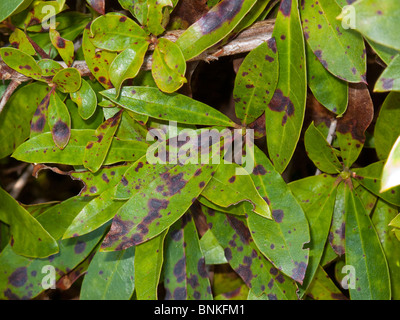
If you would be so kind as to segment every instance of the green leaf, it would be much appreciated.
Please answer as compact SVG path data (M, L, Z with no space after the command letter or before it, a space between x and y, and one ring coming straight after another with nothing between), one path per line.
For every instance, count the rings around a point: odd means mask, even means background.
M108 89L113 87L110 79L109 70L111 63L115 58L117 54L109 51L96 49L96 48L92 43L90 39L90 24L88 24L84 30L82 38L82 48L85 60L87 64L89 69L94 76L100 83L104 88Z
M241 65L237 73L233 95L235 103L235 112L237 117L242 120L243 125L251 123L259 117L265 110L272 97L278 82L279 66L275 38L271 39L257 47L248 54Z
M387 67L380 76L375 85L374 90L375 92L400 91L400 54L393 59L393 60Z
M23 31L17 28L15 28L15 29L11 35L10 34L9 40L10 44L15 48L20 50L25 53L29 55L34 55L37 53L36 52L26 35Z
M78 70L74 68L65 68L56 73L56 74L53 78L52 82L56 85L57 85L57 89L65 93L71 93L77 91L81 86L81 76Z
M206 198L202 195L197 200L205 206L212 210L216 210L222 212L237 215L245 215L247 211L248 212L252 211L253 207L251 203L247 201L241 202L237 204L231 205L228 207L223 207L216 204L212 202Z
M87 120L82 119L81 115L79 114L78 107L71 99L67 99L66 101L66 105L70 113L71 119L71 125L72 129L97 129L98 126L104 121L104 117L103 108L96 108L95 112L92 117Z
M315 276L307 292L308 296L315 300L347 300L346 296L342 293L322 267L318 266Z
M257 248L252 239L251 234L244 221L232 216L219 212L208 213L203 208L202 212L205 214L207 223L211 231L224 249L225 256L233 270L243 279L248 288L251 288L255 295L260 297L264 292L269 300L286 300L297 299L296 291L297 287L293 281L278 270L267 260Z
M126 250L115 252L103 252L99 251L95 254L93 259L90 263L89 267L83 281L80 296L80 300L129 300L131 297L135 288L135 280L133 276L134 272L135 247L132 247Z
M23 22L23 25L25 29L29 26L36 25L40 24L46 21L45 18L48 19L50 18L52 13L57 14L64 10L66 6L58 1L36 1L31 8ZM53 8L50 10L45 6L50 6Z
M4 47L0 49L0 53L1 57L6 64L11 68L20 73L28 77L30 77L36 80L42 80L42 75L41 70L34 59L29 55L20 50L10 47Z
M26 142L18 147L13 154L13 157L21 161L33 163L54 163L72 165L83 165L84 152L87 144L91 141L95 131L87 129L82 130L72 129L70 141L63 151L55 146L52 138L51 133L44 133L30 139ZM109 152L103 164L107 165L123 161L134 161L141 156L146 153L148 145L145 143L129 140L121 140L114 138Z
M88 196L98 196L106 190L110 188L115 186L121 180L122 176L127 170L130 166L127 164L120 165L108 167L104 167L100 170L93 174L91 171L73 171L68 173L72 179L81 181L84 186L81 191L79 195L83 197Z
M31 125L30 136L31 138L39 134L50 131L50 130L48 122L48 109L50 102L50 96L55 92L51 90L51 91L47 93L47 94L39 104L31 120Z
M400 22L400 3L396 0L387 0L383 2L378 0L363 0L353 3L356 22L356 30L360 32L365 37L378 43L395 49L400 50L400 40L396 32L391 31L396 30Z
M393 59L399 55L400 51L398 50L393 49L377 43L371 40L365 39L375 52L382 60L386 65L389 65L393 60Z
M344 183L340 183L337 187L336 193L336 197L333 211L332 222L329 233L329 242L330 246L336 254L340 256L345 253L345 229L346 225L345 218L345 188Z
M387 262L376 231L359 198L352 192L351 187L346 182L345 187L346 232L345 230L346 246L346 265L354 266L355 288L349 287L350 296L352 300L389 300L391 296L389 272Z
M338 159L334 150L331 145L327 142L325 138L319 130L315 126L313 121L306 131L304 139L305 147L308 156L313 162L317 168L324 172L334 174L340 173L343 169L342 165Z
M163 262L163 256L164 240L168 230L166 230L156 237L136 247L134 264L135 274L136 295L138 300L157 300L157 289L161 273Z
M327 240L331 224L332 216L335 203L335 198L337 185L336 178L326 175L318 175L295 181L290 184L290 188L300 203L306 215L309 224L310 232L310 242L307 246L309 249L309 261L304 280L300 289L303 295L312 282L317 272Z
M16 13L28 7L33 0L8 0L10 1L5 1L0 3L0 21L2 21L14 13Z
M158 87L164 92L171 93L179 89L187 81L185 77L186 67L185 59L179 47L173 42L167 39L160 38L156 46L153 54L152 75Z
M102 245L102 249L106 251L119 250L145 242L161 233L181 217L192 204L208 183L218 166L210 164L198 165L188 164L184 165L176 164L151 164L139 161L131 167L139 174L132 177L126 173L121 180L121 185L126 186L131 197L120 209L114 218L112 226ZM145 179L140 178L145 174Z
M48 122L49 126L54 142L59 149L63 150L67 145L71 136L71 120L70 115L68 109L64 103L53 88L53 89L50 93L48 108Z
M372 221L379 237L389 268L392 297L393 300L398 300L400 296L400 243L393 232L389 230L388 225L392 219L399 213L397 208L381 200L378 200L377 204L372 216Z
M92 138L94 138L97 140L91 140L86 146L84 154L83 163L86 168L93 172L98 171L104 162L110 149L116 131L120 122L123 110L119 112L111 118L107 120L97 128Z
M348 83L334 76L324 68L324 67L312 51L308 43L306 46L307 70L307 82L314 96L324 107L338 115L342 115L346 110L348 102Z
M42 59L37 62L38 66L41 68L43 77L54 77L54 75L58 72L64 68L57 62L53 60L49 59Z
M78 106L78 111L82 118L82 119L87 120L95 113L97 105L97 100L96 93L86 80L82 79L82 83L80 88L78 91L71 93L71 100L75 102Z
M335 18L341 13L341 9L334 1L328 0L322 0L315 3L310 1L305 1L301 6L301 15L305 37L312 50L323 66L334 75L345 81L358 83L362 82L366 83L366 49L361 35L351 30L345 30L341 22Z
M148 9L147 0L118 0L119 4L120 3L121 7L127 10L138 20L141 25L145 25L147 21L148 11Z
M49 34L51 42L53 45L57 50L64 62L70 67L72 64L74 60L74 45L72 41L62 38L57 30L50 28L49 30Z
M384 166L382 174L381 190L379 191L383 192L400 185L400 136L399 136L392 148L390 152L387 160ZM396 192L393 188L390 192L394 193ZM395 189L400 189L399 187ZM399 205L397 201L397 205Z
M387 182L388 177L396 179L396 175L388 175L387 169L385 170L384 167L384 161L379 161L372 164L366 167L354 169L353 177L362 185L367 189L380 198L388 202L393 205L400 206L400 199L398 195L400 194L400 187L394 187L393 183L389 184L393 187L391 190L384 189L382 186L386 187L389 186ZM386 172L387 173L383 174L384 169ZM389 162L390 155L389 156L388 160Z
M94 20L90 27L91 37L90 39L95 46L102 49L110 51L122 51L130 47L136 43L134 42L143 42L148 40L148 36L144 30L131 19L121 14L109 13L107 15L101 16Z
M16 254L35 258L43 258L49 256L58 252L58 247L56 242L52 236L48 233L38 221L34 218L6 192L0 188L0 201L2 204L0 208L0 219L11 227L10 232L12 236L11 239L11 247Z
M167 6L172 8L173 4L171 0L147 0L147 21L143 21L146 27L148 32L156 36L162 34L165 30L166 25L169 19L165 17L165 12L164 8Z
M234 163L224 163L222 166L221 164L216 172L201 194L210 201L218 205L218 206L227 207L245 201L250 202L253 206L253 211L263 217L272 219L271 212L267 202L260 196L250 176L244 168Z
M116 98L116 90L112 89L100 92L104 97L124 108L133 112L158 119L175 121L186 124L207 125L236 126L235 124L225 115L213 108L200 102L180 94L167 94L163 93L156 88L146 87L131 87L125 86L121 91L120 96Z
M381 107L375 124L374 135L376 148L376 152L379 158L379 159L383 160L387 158L396 140L400 134L400 110L398 106L400 105L400 93L393 92L389 93Z
M235 1L223 0L212 8L210 11L193 24L177 39L176 43L181 49L186 60L189 60L197 56L201 53L221 40L230 33L250 10L256 2L256 0L241 0Z
M279 174L283 172L287 166L293 154L299 139L304 117L307 92L304 42L298 8L298 0L285 0L281 2L273 33L273 37L275 37L279 59L279 79L278 84L272 99L266 109L266 127L268 151L272 161Z
M113 218L120 208L125 202L121 201L114 200L113 197L114 192L113 188L107 189L100 195L88 203L79 213L71 223L68 228L63 235L63 239L70 238L87 234L99 228L105 224Z
M220 244L218 242L213 233L209 230L207 230L205 234L200 239L199 243L201 250L204 254L205 262L208 265L223 264L227 263L227 261L224 254L224 250Z
M166 292L165 300L212 300L211 287L206 268L205 259L200 247L198 236L192 214L191 215L190 211L184 214L181 219L171 226L168 233L165 244L164 284Z
M255 243L261 252L279 269L284 273L301 283L305 275L308 262L309 250L303 247L310 239L308 223L303 210L280 175L275 169L264 153L259 149L255 147L254 156L254 168L251 176L257 189L260 194L271 207L273 220L267 219L255 214L248 214L247 221Z
M111 64L109 72L111 81L119 93L122 84L126 79L130 79L135 77L138 73L143 63L146 51L147 51L149 44L146 40L138 40L127 48L116 57Z
M46 97L50 89L45 83L35 82L16 90L7 103L0 115L0 159L12 153L15 149L30 136L30 122L41 101ZM18 131L14 129L18 127Z
M372 100L368 89L365 84L359 83L361 84L351 85L349 91L349 104L345 114L337 120L337 125L336 134L340 150L342 161L345 167L350 168L352 164L356 161L362 149L365 142L365 132L373 120L374 108Z
M32 299L45 290L41 282L47 280L43 278L49 275L48 265L54 267L57 271L55 274L55 282L63 276L67 274L83 261L91 252L102 237L104 232L104 228L85 236L59 241L60 252L45 259L30 259L16 255L9 246L3 250L0 256L0 262L2 266L2 271L0 275L0 299L21 300Z

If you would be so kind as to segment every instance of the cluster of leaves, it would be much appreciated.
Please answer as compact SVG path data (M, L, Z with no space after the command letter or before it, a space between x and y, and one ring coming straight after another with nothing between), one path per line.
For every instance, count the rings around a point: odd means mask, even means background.
M54 266L59 287L66 278L71 283L84 274L80 299L284 299L346 299L342 288L337 286L343 265L354 267L355 284L347 291L351 299L400 299L400 219L397 215L400 204L399 170L400 142L395 142L399 134L400 39L396 33L400 20L400 3L396 0L280 0L235 0L207 1L207 12L172 41L163 36L178 0L119 0L119 12L105 12L104 0L87 0L91 14L70 11L64 1L13 0L0 2L1 26L10 30L9 45L0 49L1 58L11 73L17 72L29 79L10 98L0 115L0 159L10 155L17 160L34 164L36 173L43 169L61 172L55 165L73 166L67 175L85 184L79 195L58 203L22 205L0 188L0 219L3 223L0 282L0 299L33 299L43 292L42 269L48 265ZM236 123L212 107L177 92L186 82L186 63L213 46L224 43L254 22L276 17L272 37L248 53L237 72L233 93ZM147 161L149 129L159 129L170 142L177 136L168 130L168 121L177 122L179 130L204 128L255 129L255 139L266 138L266 149L254 146L252 170L238 164L210 161L204 164L182 163L153 164ZM303 137L307 155L319 170L317 174L287 183L282 177L299 143L305 119L307 96L312 94L323 111L308 127ZM374 107L367 84L367 45L387 66L375 85L375 92L389 92L380 110L373 135L364 135L373 120ZM356 162L362 149L375 148L379 161L361 168ZM233 281L216 272L212 281L208 270L217 265L229 265L238 277ZM42 22L48 13L42 9L49 5L54 9L55 25L45 28ZM325 267L333 263L336 269L337 279L327 276ZM345 19L356 19L355 29L346 28ZM150 71L144 71L148 52L152 52ZM90 72L85 72L76 66L83 61ZM351 1L353 7L342 10ZM7 82L0 89L6 91Z

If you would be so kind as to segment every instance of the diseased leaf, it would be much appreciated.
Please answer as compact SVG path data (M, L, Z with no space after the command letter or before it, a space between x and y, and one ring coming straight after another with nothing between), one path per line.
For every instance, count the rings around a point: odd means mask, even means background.
M90 264L84 279L80 293L80 300L129 300L131 297L135 288L134 269L135 251L135 247L132 247L126 250L115 252L105 252L97 251L93 259Z
M176 43L181 49L186 60L189 60L197 56L205 50L217 43L230 33L250 10L257 0L223 0L212 8L212 9L193 24L177 39Z
M346 253L345 257L346 265L350 265L354 267L355 275L355 288L349 287L350 296L352 300L388 300L391 298L390 281L387 262L376 231L359 198L355 196L351 189L351 184L345 183L345 190L346 229Z
M52 77L58 72L64 68L57 62L53 60L49 59L42 59L37 62L38 65L41 69L43 78L44 77Z
M251 288L255 295L258 296L265 294L269 300L282 300L297 299L296 293L297 287L293 281L278 270L260 253L253 241L249 230L243 220L238 219L220 212L208 213L202 210L206 217L209 228L224 249L225 256L233 270L243 279L248 288Z
M313 162L317 168L324 172L334 174L340 173L343 168L341 164L336 155L335 151L318 129L315 126L313 121L308 128L305 134L304 140L306 152L309 157Z
M107 120L97 128L94 134L91 138L97 139L89 142L86 146L83 159L83 163L86 168L93 172L97 172L100 168L104 162L110 149L116 131L121 120L121 116L123 109L111 118Z
M108 89L113 87L110 78L109 72L109 68L117 53L111 52L104 50L98 50L92 43L90 39L90 22L86 27L83 32L82 41L82 48L84 57L89 69L94 76L100 83L104 88Z
M324 67L312 51L308 43L306 45L307 71L307 81L310 89L315 97L324 107L338 115L342 115L346 110L348 102L348 83L334 76L324 68Z
M350 168L352 164L356 161L361 151L365 141L365 132L373 119L374 110L373 103L366 85L362 84L352 84L349 89L349 104L346 112L342 117L338 119L336 133L341 152L341 156L345 167Z
M52 236L48 233L38 221L34 218L21 206L7 192L0 188L0 200L1 204L0 209L0 218L2 221L10 226L11 240L10 244L14 252L19 255L35 258L44 258L49 256L58 252L58 247L56 242Z
M318 266L315 276L307 292L308 296L315 300L347 300L346 296L342 293L325 271L321 266Z
M362 82L366 83L366 50L361 35L351 30L347 30L343 29L342 23L335 18L342 12L340 8L335 1L327 0L316 1L306 0L301 3L301 15L304 33L306 39L312 50L323 66L334 75L345 81L358 83Z
M378 43L395 49L400 50L400 40L396 32L391 32L396 29L400 22L400 3L396 0L387 0L383 2L378 0L363 0L353 3L356 22L356 30L360 32L365 37Z
M25 139L29 137L30 131L30 122L38 106L48 93L50 89L45 83L35 82L16 90L7 103L0 115L0 159L12 153ZM18 127L18 131L14 129Z
M108 13L108 14L101 16L94 20L90 27L91 36L90 41L97 47L105 50L114 51L122 51L132 46L137 42L143 42L147 40L148 36L144 30L131 19L123 15L114 13Z
M95 196L99 195L108 189L115 186L121 180L122 176L127 170L130 166L128 164L116 165L118 166L104 167L95 173L88 171L76 171L68 172L72 179L81 181L84 185L79 195L83 197L88 196Z
M279 79L277 87L273 96L265 111L268 152L275 167L279 173L283 172L287 166L295 150L300 134L304 118L307 86L306 81L305 53L304 42L298 8L298 0L281 0L279 11L277 16L273 33L273 37L275 37L279 61Z
M167 233L167 229L156 237L136 247L135 252L135 262L134 260L136 295L138 300L157 300L157 289L161 273L163 262L163 256L164 240Z
M156 36L162 34L165 30L166 25L169 19L165 15L165 9L163 8L168 7L172 8L174 5L171 0L147 0L147 21L143 21L146 28L148 32Z
M119 184L127 187L127 191L130 195L130 199L122 206L114 218L112 226L102 245L102 250L109 251L125 249L133 245L137 245L146 241L156 236L169 227L183 215L202 191L212 177L212 173L218 168L218 165L208 164L188 164L184 165L178 164L151 164L140 161L131 168L138 171L140 175L146 174L146 178L143 182L138 176L131 177L126 173ZM153 168L153 173L148 173L150 168Z
M74 45L72 41L62 38L57 30L53 29L50 29L49 32L51 42L58 52L63 60L67 65L69 67L71 66L74 60L74 56L75 54L74 49Z
M374 90L376 92L396 91L399 92L400 90L400 55L397 55L393 60L387 67L380 76L375 85Z
M127 48L116 57L111 64L109 71L110 79L117 90L118 94L122 84L126 79L130 79L135 77L138 73L143 63L145 54L147 50L149 43L144 40L138 40Z
M309 249L309 262L302 285L300 288L300 294L303 295L311 284L317 272L328 236L329 231L331 224L332 216L335 203L335 198L337 185L336 178L326 175L318 175L295 181L290 184L290 188L300 203L306 215L309 224L310 232L310 242L307 246Z
M200 247L197 231L194 223L192 214L188 211L184 216L170 227L166 240L165 247L164 286L166 290L165 300L211 300L212 298L210 282L208 278L208 273L206 270L205 258Z
M381 200L378 200L377 204L372 216L372 221L377 232L379 238L388 264L390 277L392 300L399 300L400 290L399 283L400 277L400 242L396 238L394 233L388 229L388 225L393 218L398 214L398 209L395 207Z
M175 121L186 124L209 125L234 126L235 124L226 116L215 109L181 94L167 94L160 92L157 88L145 87L133 87L125 86L121 91L119 97L116 97L116 90L112 89L100 92L104 97L124 108L139 114L146 115L158 119Z
M50 103L50 98L51 94L54 94L54 90L47 93L47 94L40 103L37 108L31 120L30 135L30 137L33 137L39 134L50 131L49 125L48 122L48 107Z
M125 202L114 200L113 197L114 192L113 188L108 188L97 197L91 201L77 214L75 218L68 227L63 235L63 239L70 238L87 234L99 228L111 220Z
M379 159L383 160L387 158L396 140L400 134L400 93L393 92L389 93L381 107L380 111L375 124L374 135L376 150Z
M71 120L70 115L68 109L64 103L53 88L53 89L50 93L48 108L47 112L48 114L48 123L54 142L59 149L64 149L67 145L71 136Z
M75 102L78 106L78 111L81 116L84 120L88 119L95 113L97 105L97 100L96 93L90 85L86 80L82 79L81 87L78 91L71 93L71 100Z
M336 254L340 256L345 254L345 231L346 227L345 216L346 211L345 208L345 188L344 183L340 183L337 187L336 193L336 197L333 211L332 222L329 233L329 243L331 247Z
M254 167L253 171L250 175L259 193L271 207L273 220L267 219L258 215L248 213L247 220L248 225L255 243L261 252L281 271L300 283L303 281L308 263L309 249L303 246L310 241L309 228L308 223L303 210L291 192L282 178L270 162L265 154L259 149L255 147L254 154Z
M78 70L74 68L65 68L56 73L56 74L53 78L52 82L56 85L57 85L57 89L65 93L72 93L78 90L81 86L81 76Z
M15 28L15 29L11 35L10 34L9 40L10 44L15 48L20 50L25 53L29 55L35 55L36 51L33 47L26 35L21 29Z
M383 184L383 179L387 179L387 173L383 174L384 170L384 161L379 161L372 164L366 167L354 169L353 177L362 185L367 189L380 198L388 202L393 205L400 206L400 196L399 198L400 191L400 187L395 187L389 190L381 188L386 184ZM395 179L395 175L388 176L391 177Z
M210 201L218 205L218 206L227 207L245 201L250 202L253 206L252 210L261 216L267 218L272 219L271 212L267 202L259 194L250 176L244 168L234 163L224 163L222 166L221 164L216 172L201 194Z
M0 54L2 59L9 67L22 74L28 77L30 77L36 80L42 80L42 75L41 70L34 59L29 55L20 50L10 47L4 47L0 49Z
M278 57L275 38L271 39L257 47L248 54L241 65L236 76L233 97L235 104L235 111L236 115L244 124L248 124L254 121L264 112L274 93L278 80L279 68Z
M87 3L97 12L102 15L106 14L105 13L105 0L86 0Z
M381 187L380 191L382 192L386 191L392 188L400 185L400 136L399 136L392 148L390 152L387 160L384 166L382 174L382 178ZM400 190L400 188L396 188L389 191L394 194Z
M185 59L179 47L173 42L167 39L159 38L153 54L152 75L158 87L164 92L171 93L179 89L187 81L185 77L186 67Z
M86 146L91 140L94 135L95 130L83 129L84 130L72 129L70 141L63 151L55 146L52 138L51 133L44 133L30 139L18 147L13 154L13 157L21 161L33 163L53 163L73 165L83 165L84 154ZM114 138L109 152L103 164L107 165L123 161L134 161L146 153L148 145L145 143L129 140L121 140Z

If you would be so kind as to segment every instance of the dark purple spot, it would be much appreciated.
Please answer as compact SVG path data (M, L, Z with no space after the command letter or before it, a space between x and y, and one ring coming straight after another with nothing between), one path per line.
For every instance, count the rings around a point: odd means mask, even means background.
M182 287L180 288L176 288L173 293L173 298L176 300L185 300L186 298L186 293L187 295L186 288Z
M57 37L57 42L56 40L57 46L57 47L62 49L66 47L66 43L64 39L60 37Z
M176 277L176 281L179 283L185 280L186 274L185 269L186 271L186 262L184 257L183 256L175 265L173 271L174 276Z
M82 254L80 253L84 252L86 245L86 243L82 241L78 241L75 245L74 248L74 252L77 254Z
M273 62L274 60L274 58L268 55L265 56L265 60L267 60L269 62Z
M277 223L281 223L283 219L284 215L284 214L283 210L279 209L272 211L272 215L274 219Z
M15 287L22 287L27 281L27 272L26 267L19 267L10 275L8 279L8 283Z
M255 166L253 170L253 174L256 175L265 175L266 173L266 169L265 171L264 165L263 167L260 163L259 165Z
M292 0L282 0L280 6L279 10L281 11L284 16L289 17L291 12Z
M297 267L292 270L292 277L290 277L301 284L304 278L307 266L304 262L299 262L301 263L295 262L295 264Z
M392 78L393 79L387 78L382 78L380 79L382 83L382 88L386 90L391 90L393 87L394 79Z
M228 183L232 183L236 180L236 176L232 176L228 181L230 182Z
M106 182L107 183L109 183L109 180L106 174L104 172L102 175L102 180Z

